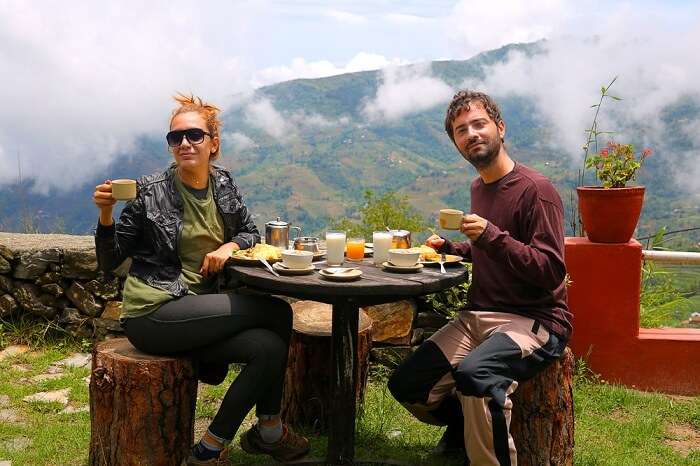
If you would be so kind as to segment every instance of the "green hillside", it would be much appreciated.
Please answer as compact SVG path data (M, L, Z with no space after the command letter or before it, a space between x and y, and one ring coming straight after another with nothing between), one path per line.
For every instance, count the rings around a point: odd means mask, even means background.
M408 115L394 122L371 122L362 111L364 104L375 96L382 79L381 72L369 71L318 79L301 79L261 88L248 100L243 99L223 114L225 132L243 134L255 142L255 146L237 151L230 142L224 143L221 163L233 170L259 226L278 216L302 226L308 234L321 232L331 219L356 216L363 191L370 189L378 192L395 191L406 195L418 211L430 220L439 208L446 206L468 208L468 186L475 173L461 158L444 132L443 123L446 102L424 111ZM29 185L4 187L0 191L0 229L20 231L32 228L42 231L61 230L78 233L88 233L94 224L96 212L90 198L94 184L108 176L100 174L80 191L48 196L33 195ZM532 102L522 97L498 96L508 128L507 141L509 152L514 158L543 172L555 182L567 206L579 166L571 167L568 156L548 149L549 131ZM638 235L653 234L658 227L665 225L670 229L700 226L700 211L697 198L692 198L668 176L666 148L654 148L655 152L638 181L647 186L647 196ZM483 77L484 67L504 59L509 51L516 49L532 54L539 53L539 43L510 45L463 61L438 61L430 64L434 76L457 88L465 79ZM160 136L142 136L135 152L119 157L120 171L125 176L137 176L155 171L168 163L169 157ZM662 120L673 140L673 150L692 147L676 128L679 121L698 117L700 105L687 98L682 104L670 103ZM283 123L271 123L265 128L253 125L246 112L246 104L267 98L282 117ZM700 234L678 236L684 247L690 247L700 241ZM264 131L282 131L282 138L273 138ZM674 153L674 170L682 170Z

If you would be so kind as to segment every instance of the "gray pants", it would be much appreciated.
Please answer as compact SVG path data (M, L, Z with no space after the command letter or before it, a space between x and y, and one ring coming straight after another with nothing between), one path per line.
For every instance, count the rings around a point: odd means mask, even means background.
M204 294L206 295L187 296L168 302L149 315L125 320L125 331L131 343L140 350L148 353L162 355L188 355L201 363L223 366L224 374L231 362L245 363L245 367L227 390L220 407L209 428L212 433L221 438L229 440L233 438L239 426L252 407L256 406L258 415L275 415L280 413L284 376L292 327L292 309L286 302L272 297L231 294Z
M464 445L472 465L517 465L515 445L509 431L512 405L509 395L515 391L519 382L529 379L562 355L567 343L532 319L509 313L464 311L437 332L398 367L389 380L389 388L395 398L420 420L430 424L445 425L458 420L464 423ZM461 413L456 412L455 406L461 406ZM460 404L454 403L455 397Z

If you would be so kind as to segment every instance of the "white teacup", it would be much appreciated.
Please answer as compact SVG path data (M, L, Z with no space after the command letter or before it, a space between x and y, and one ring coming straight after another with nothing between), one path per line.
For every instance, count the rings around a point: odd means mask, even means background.
M313 252L309 251L289 249L290 250L283 250L281 253L283 263L287 268L294 269L303 269L307 268L311 265L313 257Z
M117 200L130 200L135 198L137 193L136 185L136 181L132 179L117 179L111 181L112 193L112 197Z
M415 249L389 249L388 254L388 261L392 264L396 266L403 267L410 267L416 265L419 259L420 252L417 248Z
M454 209L441 209L439 212L439 221L441 229L454 230L459 230L462 220L464 213L463 211Z

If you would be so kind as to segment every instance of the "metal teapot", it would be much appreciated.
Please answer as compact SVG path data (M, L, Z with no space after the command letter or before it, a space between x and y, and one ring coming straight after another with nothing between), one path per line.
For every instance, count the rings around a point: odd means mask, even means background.
M282 221L279 216L275 221L270 221L265 224L265 243L283 249L288 249L289 245L289 233L290 229L297 229L297 238L301 233L301 227L292 227L288 222Z

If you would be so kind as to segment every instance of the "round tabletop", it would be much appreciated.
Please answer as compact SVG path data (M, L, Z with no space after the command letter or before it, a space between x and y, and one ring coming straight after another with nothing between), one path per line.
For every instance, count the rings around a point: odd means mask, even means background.
M277 277L264 267L231 264L227 265L227 270L234 279L248 286L273 293L295 297L308 298L320 301L332 302L338 299L353 298L366 301L382 301L383 299L416 296L434 293L465 282L468 278L468 270L462 264L456 263L446 268L446 273L441 273L439 266L425 266L416 273L403 273L391 272L374 265L370 257L358 262L345 262L342 267L356 267L362 271L362 276L357 280L346 282L332 281L321 276L319 270L328 266L325 261L315 263L316 270L307 275L284 276Z

